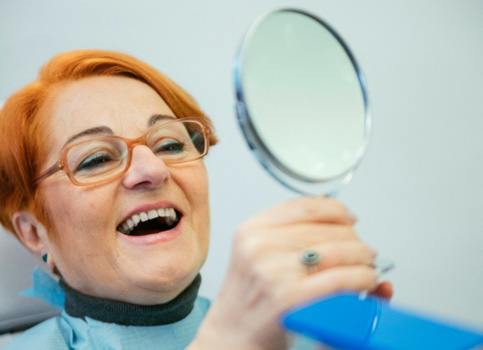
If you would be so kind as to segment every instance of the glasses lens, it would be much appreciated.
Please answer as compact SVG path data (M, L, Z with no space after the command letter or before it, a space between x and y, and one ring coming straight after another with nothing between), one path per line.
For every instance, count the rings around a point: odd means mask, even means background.
M179 121L160 124L149 134L148 144L154 153L163 159L166 163L176 163L189 161L199 158L206 153L206 145L205 134L202 125L194 121Z
M67 154L67 165L70 172L79 183L87 184L101 181L115 175L123 170L126 165L127 159L127 146L123 141L115 139L103 139L97 140L87 141L76 145L70 148Z

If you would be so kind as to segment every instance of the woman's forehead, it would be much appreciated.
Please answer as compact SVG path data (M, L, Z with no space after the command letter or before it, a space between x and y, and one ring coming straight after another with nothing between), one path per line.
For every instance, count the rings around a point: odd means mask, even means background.
M157 114L174 116L174 114L161 97L151 87L146 84L131 78L111 76L95 76L60 85L46 102L45 111L49 115L48 122L49 133L53 138L53 149L64 143L73 135L87 129L100 126L109 127L116 134L128 137L132 137L144 131L151 116Z

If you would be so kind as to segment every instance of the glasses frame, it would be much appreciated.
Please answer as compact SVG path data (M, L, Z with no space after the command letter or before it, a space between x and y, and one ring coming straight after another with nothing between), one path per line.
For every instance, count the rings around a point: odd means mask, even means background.
M144 145L150 148L147 143L148 137L151 133L165 125L173 123L194 122L200 126L205 139L203 152L196 158L172 163L167 160L166 164L180 164L197 160L207 155L209 148L209 143L210 129L207 127L195 117L189 117L185 118L179 118L167 121L158 122L138 138L133 139L115 135L108 135L97 137L94 140L119 140L123 142L127 145L127 161L124 169L120 172L112 177L107 178L100 181L89 183L87 184L77 181L70 169L66 166L67 162L67 154L70 149L86 142L93 141L91 140L86 140L64 146L60 152L59 160L54 164L48 168L40 175L34 179L34 183L37 185L44 180L59 171L63 171L74 185L84 187L97 186L109 183L123 176L130 167L132 159L132 152L135 146L140 145Z

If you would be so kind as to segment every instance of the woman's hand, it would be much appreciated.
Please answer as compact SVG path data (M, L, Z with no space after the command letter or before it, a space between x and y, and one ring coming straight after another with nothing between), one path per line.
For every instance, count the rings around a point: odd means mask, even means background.
M278 322L282 313L295 306L319 297L344 290L363 291L372 291L381 296L389 298L393 294L390 283L378 284L376 272L371 266L377 253L359 240L353 227L356 220L341 203L333 199L312 197L292 200L262 213L245 223L238 229L233 243L231 260L228 271L219 293L205 319L192 346L193 349L284 349L288 347L288 338ZM300 260L302 254L308 248L316 251L321 255L320 269L309 273Z

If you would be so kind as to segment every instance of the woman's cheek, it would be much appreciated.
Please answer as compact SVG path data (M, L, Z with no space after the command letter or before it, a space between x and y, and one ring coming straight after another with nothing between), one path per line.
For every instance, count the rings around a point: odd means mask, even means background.
M104 200L105 196L101 196L99 192L86 192L81 190L73 191L70 188L62 193L58 193L50 198L51 199L50 212L54 214L52 217L55 231L57 231L61 245L67 249L71 248L75 246L77 250L90 250L95 251L100 247L108 234L114 234L110 226L112 219L110 213L112 213L111 204ZM86 252L78 251L81 255Z

